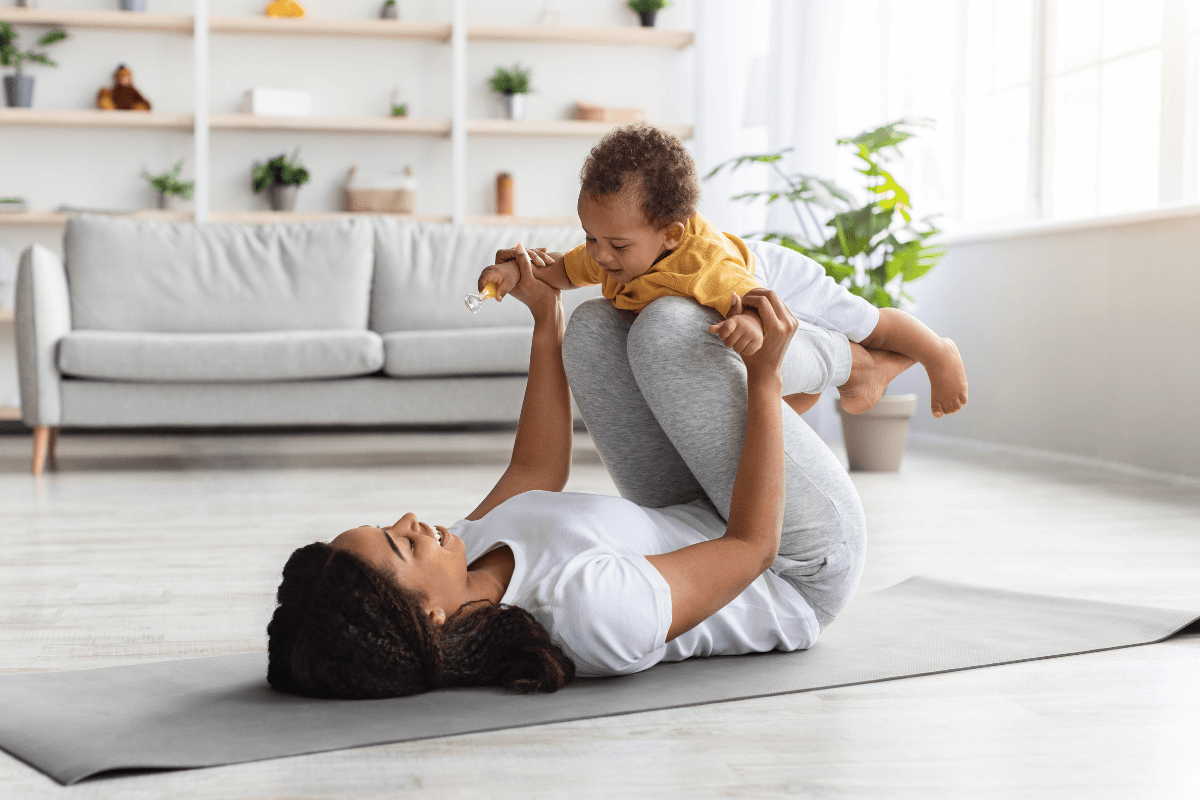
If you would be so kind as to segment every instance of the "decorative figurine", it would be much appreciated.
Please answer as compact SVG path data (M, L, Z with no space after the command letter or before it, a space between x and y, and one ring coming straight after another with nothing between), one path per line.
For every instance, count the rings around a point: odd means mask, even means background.
M124 64L120 64L113 76L114 84L112 88L100 88L95 105L99 108L109 110L126 110L147 111L151 110L151 104L133 85L131 72Z
M300 18L305 16L306 12L303 6L294 0L274 0L266 8L266 15L271 17L294 18Z

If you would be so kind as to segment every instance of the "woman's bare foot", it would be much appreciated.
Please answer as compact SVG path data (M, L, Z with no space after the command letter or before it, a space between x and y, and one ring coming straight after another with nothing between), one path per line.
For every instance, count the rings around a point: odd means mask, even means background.
M812 408L820 398L821 394L810 394L798 393L782 397L784 402L788 404L797 415L801 415Z
M937 360L925 364L931 386L931 410L934 417L939 417L956 412L967 403L968 393L968 384L964 365L957 346L951 339L942 337L943 352Z
M875 405L891 381L915 363L914 359L889 351L868 349L851 342L852 358L852 368L849 380L838 388L842 408L849 413L854 414L862 413Z

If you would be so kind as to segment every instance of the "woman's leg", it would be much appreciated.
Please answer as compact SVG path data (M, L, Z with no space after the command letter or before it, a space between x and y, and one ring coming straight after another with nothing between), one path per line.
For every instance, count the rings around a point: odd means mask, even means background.
M642 394L661 427L721 515L727 518L743 440L746 416L746 370L741 358L706 331L708 326L719 319L719 314L684 298L662 298L643 310L628 333L629 364ZM865 552L865 520L859 498L844 469L828 448L798 416L785 406L783 412L786 480L785 513L780 553L771 569L792 583L811 605L823 627L846 605L859 581ZM834 357L821 349L819 335L809 330L792 343L807 349L805 357L820 361Z
M703 490L650 411L632 374L626 353L630 323L606 300L599 298L581 304L573 313L566 330L563 347L563 360L572 393L604 464L622 496L644 507L656 508L685 503L704 497Z

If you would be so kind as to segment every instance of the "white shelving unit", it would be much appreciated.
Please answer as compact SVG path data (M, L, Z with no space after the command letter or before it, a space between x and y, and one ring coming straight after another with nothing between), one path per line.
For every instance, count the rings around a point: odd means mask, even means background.
M195 0L194 15L147 13L0 8L0 22L109 30L137 30L192 35L194 54L194 110L193 114L108 111L89 109L0 109L0 125L192 130L195 177L194 214L139 212L140 217L205 221L267 221L332 218L340 213L224 212L210 209L210 135L230 131L312 131L342 133L449 137L451 142L452 213L416 218L480 224L570 224L573 217L506 217L466 214L468 136L545 137L599 137L616 123L563 120L467 119L467 49L469 41L514 41L552 45L595 45L682 49L694 43L692 32L633 27L599 27L468 25L465 0L454 0L450 24L376 19L274 18L263 16L209 16L206 0ZM329 117L285 118L209 112L209 36L237 34L415 40L447 43L451 49L452 118L430 119L379 117ZM52 226L64 224L68 214L45 210L0 214L0 225ZM686 138L694 134L690 125L666 125L674 134Z

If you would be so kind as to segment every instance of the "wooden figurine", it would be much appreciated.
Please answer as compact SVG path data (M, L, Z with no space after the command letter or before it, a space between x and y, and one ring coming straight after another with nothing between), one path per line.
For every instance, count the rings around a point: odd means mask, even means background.
M300 18L305 16L306 12L302 5L294 0L274 0L266 8L266 15L272 17L277 17Z
M151 104L133 85L131 71L122 63L114 73L114 86L110 88L101 88L98 94L96 104L98 108L109 110L126 110L147 111L151 110Z

